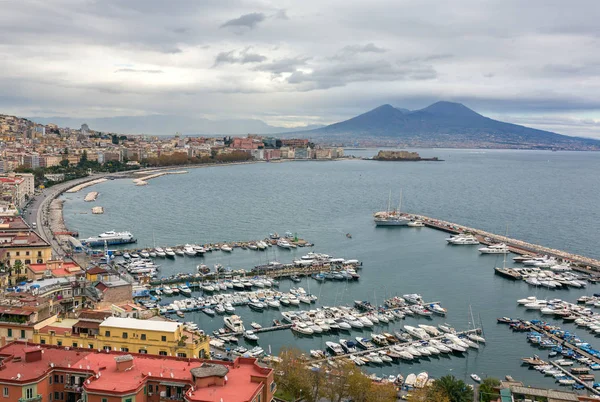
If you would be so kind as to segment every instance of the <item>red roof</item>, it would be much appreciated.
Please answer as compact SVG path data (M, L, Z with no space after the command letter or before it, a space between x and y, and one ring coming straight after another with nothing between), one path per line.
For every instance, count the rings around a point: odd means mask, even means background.
M107 273L108 271L103 268L99 267L98 265L87 270L86 273L91 274L98 274Z
M63 275L71 275L74 273L66 271L69 269L75 269L80 268L79 265L73 262L61 262L61 268L52 269L52 273L58 276ZM47 269L58 263L49 263L51 264L43 263L35 263L33 264L28 264L31 270L37 273L43 273Z
M205 360L167 357L151 355L133 354L133 366L126 371L117 371L115 357L126 353L113 352L109 353L77 348L68 348L46 345L37 345L43 350L41 361L25 362L25 351L31 348L20 342L13 342L0 349L0 357L5 368L0 370L0 382L17 383L27 383L42 377L54 369L65 371L88 373L90 377L83 386L87 391L108 394L121 394L137 391L150 380L172 382L192 386L193 382L190 370L200 366ZM245 358L238 358L234 363L211 361L211 363L224 365L229 368L226 385L220 386L212 386L188 392L188 400L202 402L211 401L250 401L260 390L263 384L251 381L251 377L267 377L272 370L258 366L255 359ZM97 373L101 374L96 378Z

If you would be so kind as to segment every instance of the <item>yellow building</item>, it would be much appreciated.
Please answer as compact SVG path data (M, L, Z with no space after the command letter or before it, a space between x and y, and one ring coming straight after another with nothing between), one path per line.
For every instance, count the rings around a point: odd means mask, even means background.
M32 264L43 264L50 260L52 252L51 246L36 233L32 231L24 232L4 232L0 232L0 263L2 263L4 272L9 272L8 280L12 286L27 277L27 265Z
M34 332L33 343L96 349L100 349L135 353L197 358L209 357L209 337L196 332L185 331L182 323L158 320L145 320L130 318L109 317L99 323L88 321L78 321L66 328L62 325L48 326Z

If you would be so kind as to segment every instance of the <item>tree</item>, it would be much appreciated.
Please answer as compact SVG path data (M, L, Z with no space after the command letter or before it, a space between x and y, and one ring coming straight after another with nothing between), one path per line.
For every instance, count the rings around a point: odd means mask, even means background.
M369 402L395 402L397 399L397 391L395 386L391 383L379 383L371 382L370 391Z
M353 370L356 369L355 365L348 361L337 361L338 365L335 371L331 372L329 376L328 386L324 390L322 396L332 402L341 402L349 397L349 388L348 379Z
M66 168L70 167L69 166L69 161L68 159L64 159L60 161L60 166Z
M80 160L78 163L78 166L83 167L85 167L88 161L88 157L87 152L88 151L84 150L81 155Z
M118 145L119 143L119 137L115 134L114 133L111 137L111 140L112 144Z
M372 380L363 374L359 369L355 367L348 375L348 391L349 395L354 402L368 402L372 400L370 397L371 390Z
M445 394L443 390L430 387L420 389L416 389L410 392L408 397L409 402L451 402L449 397Z
M302 357L302 352L298 349L286 347L282 349L279 355L281 361L278 363L276 371L276 380L278 387L291 396L296 400L306 394L311 394L311 384L309 371L306 367Z
M497 389L501 384L500 380L490 377L484 379L481 384L479 388L480 400L482 402L488 402L497 400L500 394Z
M446 375L437 380L433 384L432 389L437 392L441 392L448 397L450 402L471 402L473 399L473 390L463 381L458 379L451 375Z

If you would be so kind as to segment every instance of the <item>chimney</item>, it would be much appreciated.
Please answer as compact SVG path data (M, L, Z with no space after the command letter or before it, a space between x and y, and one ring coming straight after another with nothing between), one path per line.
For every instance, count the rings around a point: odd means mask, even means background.
M116 364L116 368L118 372L124 372L133 367L133 358L132 356L128 354L129 355L123 355L115 357Z
M29 363L30 362L40 361L42 358L42 350L34 347L30 347L32 348L27 348L25 351L25 361Z

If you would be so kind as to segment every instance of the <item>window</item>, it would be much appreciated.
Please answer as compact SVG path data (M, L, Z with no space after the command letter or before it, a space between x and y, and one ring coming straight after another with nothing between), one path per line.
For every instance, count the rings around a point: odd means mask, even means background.
M59 400L60 395L59 392L55 392L54 394L54 398L55 400Z
M271 382L270 386L271 392L272 393L274 392L276 385L275 381Z
M88 344L88 348L91 349L95 348L94 347L94 345L92 344Z
M107 398L103 398L102 397L101 402L108 402Z
M18 250L16 253L16 256L20 256L20 252Z
M78 343L77 342L73 342L72 345L74 347L78 347Z
M141 340L146 340L146 334L141 334Z
M8 257L10 257L10 252L7 252L6 255Z
M125 339L129 338L128 337L128 333L127 332L123 332L122 334L122 338Z
M62 346L62 340L58 340L57 343L58 346Z
M143 354L147 354L147 350L143 349L139 349L138 352L138 353Z
M105 335L106 337L110 337L110 331L105 331Z
M10 328L9 327L7 331L8 333L8 337L12 337L13 336L12 333L12 329Z
M162 337L161 335L161 341L165 342L168 340L166 339L167 337L163 335Z
M60 392L60 399L63 400L64 400L64 392Z
M29 399L33 398L33 389L32 387L28 387L27 389L26 387L26 398Z
M125 402L132 402L132 398L127 398L126 400L125 398Z
M56 373L54 376L54 382L57 383L59 382L59 377ZM58 399L58 397L54 398L57 399Z
M159 351L159 355L163 356L167 356L167 352L165 351Z
M53 395L51 392L49 395L49 401L52 401L53 399Z
M30 255L30 252L28 251L26 251L25 255L28 256Z
M129 349L126 347L122 347L121 350L123 352L129 352Z
M149 389L149 392L152 393L153 391L153 385L151 384L148 385Z
M41 345L42 344L46 344L46 340L42 338L40 340Z
M144 386L144 395L147 395L147 388L148 387Z
M49 376L49 384L51 385L53 382L53 377L51 376Z
M106 351L111 351L111 349L112 349L110 345L105 345L103 349Z
M183 358L187 357L186 353L177 353L177 357L185 357Z
M42 257L42 252L40 251L38 251L37 254L38 257Z
M8 397L9 395L9 389L8 387L4 387L3 394L4 397Z
M31 260L30 259L26 259L25 262L26 264L30 264L31 262Z
M21 330L21 337L22 339L26 338L26 335L25 330Z

